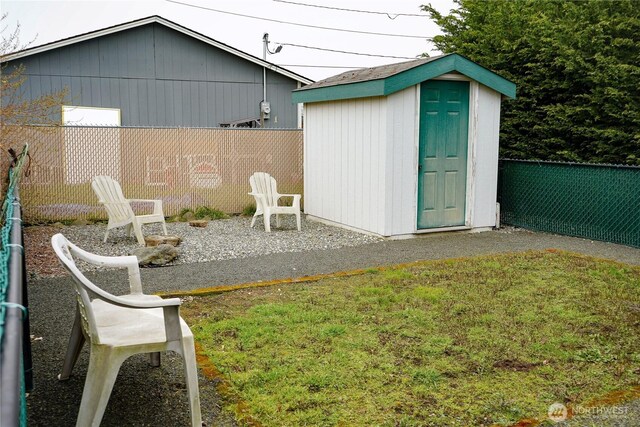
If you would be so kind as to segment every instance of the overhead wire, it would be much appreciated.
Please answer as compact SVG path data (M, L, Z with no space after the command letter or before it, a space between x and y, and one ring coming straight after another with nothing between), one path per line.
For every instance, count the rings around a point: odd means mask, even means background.
M216 9L203 6L196 5L175 0L164 0L167 2L194 8L211 11L219 13L259 20L303 27L334 31L354 33L381 36L392 37L407 38L426 39L430 40L433 37L415 35L397 34L374 32L354 30L340 28L319 26L279 20L254 16L250 15Z
M359 66L343 66L321 65L316 65L294 64L278 64L279 67L293 67L314 68L322 68L343 69L358 69L365 68L367 67Z
M326 48L317 47L301 45L297 44L290 43L272 42L282 46L289 46L301 48L332 52L337 53L355 55L371 57L391 58L396 59L416 59L416 57L395 56L389 55L384 55L363 53L348 51L338 50ZM350 66L346 68L351 68Z
M373 14L386 15L389 19L394 20L399 16L410 17L416 17L425 18L429 15L419 14L397 13L364 10L344 8L328 6L313 4L297 2L290 1L284 0L272 0L275 2L283 3L300 6L311 7L334 10L351 12Z

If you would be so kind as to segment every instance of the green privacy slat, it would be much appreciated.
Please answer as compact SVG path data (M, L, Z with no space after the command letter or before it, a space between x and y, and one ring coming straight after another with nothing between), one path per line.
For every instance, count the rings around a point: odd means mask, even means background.
M499 171L499 199L501 206L501 223L530 229L611 242L640 247L640 167L506 160L501 160Z

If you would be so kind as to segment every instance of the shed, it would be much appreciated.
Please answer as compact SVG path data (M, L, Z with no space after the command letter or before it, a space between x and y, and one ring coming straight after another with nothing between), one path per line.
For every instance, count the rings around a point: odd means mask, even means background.
M496 210L500 108L502 97L515 98L515 84L460 55L449 54L440 56L346 72L315 83L293 92L293 103L304 103L304 209L310 218L383 236L400 238L433 231L490 229L496 225Z

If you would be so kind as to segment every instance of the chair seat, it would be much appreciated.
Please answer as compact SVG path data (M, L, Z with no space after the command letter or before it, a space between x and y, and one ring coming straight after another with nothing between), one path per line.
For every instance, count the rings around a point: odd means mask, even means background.
M159 222L164 221L164 217L162 215L156 214L146 214L144 215L136 215L136 217L140 222L144 223L155 222Z
M157 343L162 347L166 344L166 335L162 308L144 309L135 309L116 306L101 300L93 300L92 304L97 324L100 330L100 344L114 347L145 345ZM161 300L159 296L147 295L130 295L123 297L132 301L151 300ZM193 336L184 320L180 319L183 337Z
M271 214L297 214L298 212L298 208L294 206L274 206L269 208Z

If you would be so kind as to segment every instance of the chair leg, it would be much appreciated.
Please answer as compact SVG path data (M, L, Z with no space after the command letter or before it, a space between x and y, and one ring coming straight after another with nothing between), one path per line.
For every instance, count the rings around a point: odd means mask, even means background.
M276 214L276 224L279 229L281 225L280 219L280 215L278 214Z
M112 349L96 346L92 346L87 374L76 425L76 427L99 426L103 416L121 364L125 360L120 356L114 355Z
M296 212L297 230L300 231L301 231L301 215L299 211L297 212Z
M259 214L257 211L253 216L251 223L251 228L253 228L255 224L256 219Z
M58 377L59 380L68 380L76 363L82 348L85 342L85 338L82 329L80 313L76 306L76 314L64 361L62 370Z
M194 343L192 337L182 338L182 354L185 372L185 379L189 401L191 415L192 427L201 427L202 423L199 395L197 367L195 353Z
M135 222L133 224L133 230L138 242L141 246L145 246L146 244L144 237L142 233L141 225L139 223Z
M270 223L270 219L271 215L270 212L266 211L265 210L263 217L263 219L266 233L271 231Z
M152 352L154 353L149 353L150 359L150 365L153 367L159 367L161 364L161 357L160 352Z
M132 231L132 224L130 223L125 226L125 230L126 236L131 237Z
M168 234L167 231L166 224L163 220L162 224L162 228L165 236Z
M109 233L109 229L107 229L107 232L106 230L105 235L103 241L105 244L107 241L107 240Z

